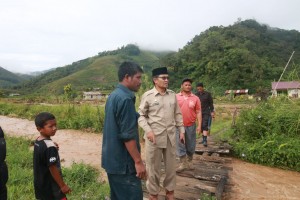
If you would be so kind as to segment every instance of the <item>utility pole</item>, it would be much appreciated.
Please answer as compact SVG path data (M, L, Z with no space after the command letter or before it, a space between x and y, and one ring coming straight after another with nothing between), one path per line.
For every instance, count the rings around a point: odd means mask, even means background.
M275 96L275 93L279 83L286 69L287 68L290 61L293 56L295 51L293 51L292 54L289 59L280 77L276 84L276 85L272 93L272 96Z

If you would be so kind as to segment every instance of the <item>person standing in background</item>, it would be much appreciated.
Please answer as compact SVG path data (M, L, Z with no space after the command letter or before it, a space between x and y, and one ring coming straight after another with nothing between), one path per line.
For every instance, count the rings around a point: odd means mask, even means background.
M178 102L180 108L182 113L183 118L183 122L185 130L185 144L182 144L179 140L179 136L176 137L177 141L177 155L180 159L180 164L176 171L179 172L183 171L185 169L189 169L193 170L194 168L192 161L196 146L196 133L200 134L201 130L202 122L201 105L200 100L197 96L192 93L192 80L188 78L184 78L182 82L181 87L181 92L176 95ZM198 125L196 129L196 120ZM177 134L179 134L177 130Z
M198 96L201 102L202 120L202 142L205 147L207 147L207 138L209 131L210 124L212 119L215 115L214 110L213 100L211 94L204 89L203 83L198 83L197 86L197 91L196 96Z

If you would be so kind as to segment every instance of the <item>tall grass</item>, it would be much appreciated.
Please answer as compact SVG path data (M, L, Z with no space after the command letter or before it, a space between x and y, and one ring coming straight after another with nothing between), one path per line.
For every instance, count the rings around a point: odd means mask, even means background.
M284 97L273 99L262 103L255 108L242 111L237 121L233 136L234 148L236 155L246 160L257 163L300 171L300 101L294 100L293 101Z
M64 129L83 129L95 132L101 132L103 128L104 122L104 107L100 106L95 106L87 104L82 105L68 104L60 105L62 104L56 105L45 105L23 104L18 104L6 102L0 102L0 115L14 116L28 119L33 120L38 113L43 112L49 112L53 113L56 117L58 124L59 128Z
M9 179L7 184L8 190L8 200L30 200L34 199L33 176L33 153L30 147L31 142L23 138L11 137L6 137L7 147L7 162L9 173ZM106 196L109 196L109 184L99 182L98 180L100 176L99 171L87 165L81 164L73 164L71 168L63 168L64 181L70 186L72 190L71 194L67 195L69 199L76 200L83 200L87 199L92 200L100 200L105 199Z

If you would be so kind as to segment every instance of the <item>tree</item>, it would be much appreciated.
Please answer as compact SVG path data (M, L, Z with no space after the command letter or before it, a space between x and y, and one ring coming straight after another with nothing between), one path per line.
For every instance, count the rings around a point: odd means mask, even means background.
M64 91L65 99L68 101L72 100L73 98L74 100L74 97L72 89L72 85L70 84L68 84L64 86Z

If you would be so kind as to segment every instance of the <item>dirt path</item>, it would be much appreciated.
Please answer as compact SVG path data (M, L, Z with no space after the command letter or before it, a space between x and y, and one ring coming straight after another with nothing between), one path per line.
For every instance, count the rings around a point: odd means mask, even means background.
M236 199L273 199L300 200L300 173L262 166L248 163L234 158L232 164L233 170L230 175L230 191L226 192L224 197L229 200ZM74 162L83 162L100 169L101 155L101 149L102 143L100 134L86 133L81 131L71 130L59 130L53 138L60 146L60 154L62 161L63 159L62 165L68 167ZM14 136L25 136L31 139L34 139L38 136L38 132L35 127L33 122L25 119L10 118L4 116L0 116L0 124L6 134Z
M62 165L66 167L70 166L74 162L78 163L83 162L92 165L93 167L100 168L101 162L101 153L102 141L101 134L89 133L84 132L75 130L68 130L64 129L62 130L58 130L55 136L51 138L59 144L60 157L62 161ZM14 136L24 136L34 140L39 136L39 132L36 129L33 121L30 121L25 119L11 118L3 116L0 116L0 124L5 133L6 134Z
M286 200L300 200L300 173L296 172L279 169L248 163L237 159L233 159L232 164L233 170L230 175L229 184L233 184L229 191L225 195L225 200L239 199L255 199Z

